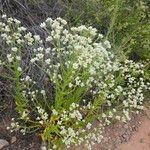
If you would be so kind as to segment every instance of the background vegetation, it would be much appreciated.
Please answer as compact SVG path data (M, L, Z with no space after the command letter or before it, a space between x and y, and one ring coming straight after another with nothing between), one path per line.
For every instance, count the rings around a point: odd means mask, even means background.
M10 0L1 0L0 5L1 14L7 14L7 16L17 18L18 20L12 19L6 20L6 27L1 22L0 55L2 62L0 68L0 98L4 101L0 101L0 105L5 105L4 96L9 95L15 100L17 110L20 118L19 123L15 121L12 125L15 131L16 128L23 130L22 133L38 130L41 133L43 140L48 140L50 134L52 139L56 139L53 142L54 145L61 145L63 140L64 133L59 135L63 122L68 133L71 126L76 132L81 123L81 128L83 128L82 115L84 119L88 113L93 116L100 113L106 124L111 122L105 119L116 117L118 111L122 111L125 119L129 120L129 114L134 109L142 109L143 95L149 84L144 84L145 81L149 80L150 74L150 66L149 62L150 56L150 0ZM78 68L80 64L74 62L78 61L78 56L80 59L85 56L75 52L81 45L83 53L90 54L87 45L90 47L92 42L97 42L96 38L100 39L102 35L98 33L101 33L105 36L99 44L109 49L111 46L111 53L115 55L110 66L106 63L106 67L97 70L97 76L94 75L95 68L91 68L97 63L90 63L88 70ZM79 77L81 76L86 82L87 77L91 79L89 72L92 71L95 82L91 81L92 87L82 90L85 83L80 87L80 80L76 79L71 82L67 79L77 76L75 70L71 76L73 66L80 72ZM101 80L104 81L104 86L100 85L102 92L107 95L104 99L111 99L107 103L101 99L101 95L95 88ZM71 111L66 112L69 109L76 112L79 120L79 125L76 126L69 118ZM87 108L81 108L83 101L83 95L85 95L93 102L90 109L86 103ZM112 78L104 80L106 76L105 68L112 66L114 70L109 74L113 74ZM69 30L73 38L80 37L79 42L75 40L73 44L71 38L66 37ZM130 99L132 96L135 101L127 102L122 100L126 97ZM44 52L48 48L54 55L48 55ZM74 55L65 52L71 47ZM52 25L48 31L46 28L46 23ZM63 30L61 24L67 25L67 30ZM98 59L96 55L93 61L100 61L101 55ZM53 75L51 68L46 68L47 64L48 67L53 66L54 71ZM45 24L44 20L49 17L53 18L53 21L49 18ZM66 20L54 20L59 17ZM98 98L100 100L100 104L95 103ZM64 122L67 113L69 119ZM95 120L88 117L86 124L90 120ZM66 67L71 61L71 66L68 68ZM95 29L90 27L91 26L99 30L95 33ZM19 39L23 40L24 44L17 40ZM114 89L118 92L116 96L114 92ZM119 105L123 103L124 106L120 108ZM75 81L78 84L73 88ZM79 26L79 28L70 28L75 26ZM100 74L101 69L105 75ZM100 107L103 112L98 112ZM80 115L77 110L82 110ZM20 21L24 28L20 27ZM2 63L8 59L8 63ZM60 115L65 111L64 116ZM35 98L36 102L31 102ZM31 103L34 109L31 109ZM8 88L5 84L10 85ZM119 70L115 70L118 66ZM47 70L51 70L50 74ZM96 105L96 109L92 110ZM114 116L110 113L114 112ZM58 126L57 122L61 122ZM4 31L7 26L7 31ZM34 64L33 67L30 61ZM121 92L126 90L126 93ZM91 95L88 95L91 90ZM20 122L22 126L26 127L19 126ZM44 58L43 61L39 59ZM111 85L113 89L109 88ZM38 53L34 50L37 49ZM64 37L60 37L64 34ZM35 46L37 43L38 47ZM110 45L108 41L112 44Z
M35 32L40 32L37 26L43 20L48 17L56 18L57 17L61 17L67 20L69 24L74 26L83 24L90 25L99 29L99 31L107 36L111 42L117 54L120 54L121 57L125 55L135 60L143 59L141 60L149 59L150 57L149 49L150 45L150 4L149 0L23 0L18 1L14 0L10 1L2 0L1 3L1 11L6 13L22 21L24 25L28 26L32 30L37 31Z

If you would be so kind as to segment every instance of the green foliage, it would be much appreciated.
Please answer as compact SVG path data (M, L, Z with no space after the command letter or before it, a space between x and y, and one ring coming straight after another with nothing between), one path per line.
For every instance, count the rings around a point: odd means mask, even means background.
M69 22L71 25L86 24L91 25L99 29L101 33L105 33L111 42L113 47L114 47L114 51L122 57L124 55L131 58L135 60L144 59L149 59L150 57L150 21L149 11L150 9L148 5L150 3L146 0L142 0L144 1L138 0L127 0L129 1L123 0L76 0L72 1L65 1L64 4L66 8L63 15Z

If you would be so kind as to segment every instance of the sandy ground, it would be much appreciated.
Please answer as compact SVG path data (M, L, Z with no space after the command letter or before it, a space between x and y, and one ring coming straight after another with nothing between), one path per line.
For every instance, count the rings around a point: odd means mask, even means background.
M121 150L150 150L150 119L146 118L148 117L143 117L141 121L141 125L138 130L138 131L134 133L129 141L120 145L119 148Z

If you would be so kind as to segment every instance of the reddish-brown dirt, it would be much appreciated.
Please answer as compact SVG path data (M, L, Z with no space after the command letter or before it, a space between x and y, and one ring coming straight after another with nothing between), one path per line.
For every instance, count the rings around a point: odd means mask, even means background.
M146 118L148 117L143 117L141 121L141 125L138 130L138 131L134 133L130 140L126 143L121 144L119 147L120 150L150 150L150 119Z
M150 110L146 110L146 114L141 120L141 125L138 130L138 131L134 133L130 140L126 143L121 144L119 147L120 150L150 150Z

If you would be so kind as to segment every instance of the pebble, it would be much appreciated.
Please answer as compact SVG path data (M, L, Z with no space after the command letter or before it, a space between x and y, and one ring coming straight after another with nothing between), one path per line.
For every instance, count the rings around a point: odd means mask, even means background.
M109 138L105 137L103 139L104 142L108 142L109 140Z
M4 140L5 139L0 139L0 150L5 147L9 145L8 141Z
M16 138L14 135L11 139L11 144L15 143L17 139Z
M127 123L126 125L125 123L124 128L127 129L129 128Z
M140 143L144 143L144 139L142 137L140 140Z
M130 139L129 135L125 134L123 135L122 136L124 141L126 142Z

